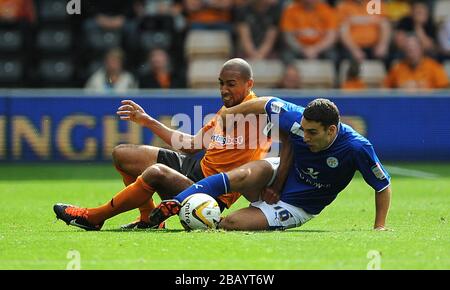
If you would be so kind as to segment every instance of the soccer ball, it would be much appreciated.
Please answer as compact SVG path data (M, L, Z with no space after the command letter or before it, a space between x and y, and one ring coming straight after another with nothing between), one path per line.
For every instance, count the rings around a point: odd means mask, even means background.
M214 198L209 195L202 193L197 193L188 197L182 202L182 206L179 213L180 222L186 230L209 229L215 229L220 220L220 216L221 212L217 202Z

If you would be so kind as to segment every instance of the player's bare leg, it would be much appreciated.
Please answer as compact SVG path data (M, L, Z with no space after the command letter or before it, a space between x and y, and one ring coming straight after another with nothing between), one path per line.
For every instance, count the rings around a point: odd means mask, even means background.
M269 225L266 217L260 209L255 207L250 206L250 207L240 209L230 214L222 219L218 226L220 229L231 230L245 230L249 231L262 230L269 230Z
M227 173L231 188L230 192L239 192L243 194L245 198L251 202L259 200L261 192L267 185L272 177L273 173L273 169L271 165L266 161L262 160L259 160L250 162L228 172Z
M163 164L158 163L153 165L148 168L142 173L142 177L145 182L153 187L158 193L162 199L170 199L193 184L194 182L182 174L175 170Z
M144 170L156 163L159 151L158 147L144 145L122 144L115 147L112 153L114 165L122 176L124 184L127 186L135 181L138 176L142 174ZM145 228L148 217L151 212L155 207L153 199L150 199L139 208L140 214L136 220L122 227L124 229Z
M157 162L158 153L160 148L151 146L144 145L122 144L115 147L112 153L113 161L116 167L128 175L136 178L143 173L145 169L146 169Z
M273 175L273 168L268 162L261 160L257 160L246 164L227 173L230 183L231 191L235 191L240 192L251 202L259 200L261 191L266 187ZM269 226L266 218L262 211L258 208L252 207L240 209L222 219L219 225L219 228L229 230L267 230Z

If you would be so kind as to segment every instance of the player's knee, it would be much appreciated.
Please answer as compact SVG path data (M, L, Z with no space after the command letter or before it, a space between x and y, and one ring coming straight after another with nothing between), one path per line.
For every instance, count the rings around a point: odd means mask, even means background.
M232 172L231 171L228 175L230 183L232 186L233 190L234 190L238 191L244 187L245 183L245 181L249 178L250 174L249 170L247 169L237 169L236 171Z
M168 171L165 165L161 164L154 164L146 169L142 174L142 176L143 180L149 184L157 185L158 184L164 184L168 175Z
M122 144L115 146L112 152L112 158L115 165L119 167L122 167L127 159L127 157L129 154L131 147L135 146L134 145L128 144Z

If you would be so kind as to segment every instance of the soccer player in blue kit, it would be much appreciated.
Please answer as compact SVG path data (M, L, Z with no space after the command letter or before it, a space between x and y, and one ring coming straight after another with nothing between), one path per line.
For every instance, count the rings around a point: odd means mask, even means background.
M274 126L279 126L280 136L285 136L279 158L270 158L251 162L231 171L210 176L196 183L179 194L172 200L162 201L150 218L151 222L159 223L178 212L184 199L197 192L206 193L216 198L222 194L233 191L241 192L251 203L249 207L240 209L221 219L217 227L229 230L263 230L286 229L300 226L316 216L336 198L338 194L350 183L356 171L360 171L364 179L375 191L375 215L374 230L384 230L390 203L391 192L389 175L380 162L370 142L350 127L340 122L339 111L335 104L327 99L314 99L305 108L274 97L263 97L226 109L221 116L225 123L226 115L242 114L246 116L250 114L267 114Z

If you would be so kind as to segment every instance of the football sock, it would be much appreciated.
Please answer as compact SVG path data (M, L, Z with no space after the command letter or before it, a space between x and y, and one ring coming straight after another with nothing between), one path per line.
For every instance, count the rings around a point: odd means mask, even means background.
M151 198L155 190L149 185L145 183L141 176L139 176L134 183L131 184L121 191L114 196L110 201L103 205L99 207L95 208L88 208L88 221L94 224L99 224L104 221L116 215L121 213L141 206Z
M227 193L230 188L230 183L228 177L225 173L221 173L214 175L210 176L194 184L173 198L181 203L189 196L196 193L204 193L209 195L215 198L222 194Z

